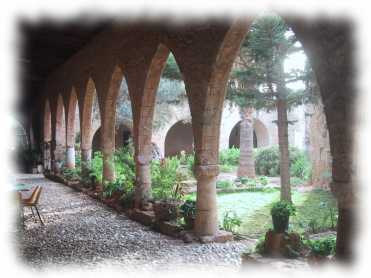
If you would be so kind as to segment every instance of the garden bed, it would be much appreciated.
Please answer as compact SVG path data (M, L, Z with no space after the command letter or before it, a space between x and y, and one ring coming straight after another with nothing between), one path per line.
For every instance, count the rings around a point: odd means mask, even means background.
M110 197L106 198L99 192L94 189L86 188L78 181L70 181L59 175L45 174L45 177L56 182L61 183L87 195L92 198L97 200L119 213L124 213L132 220L140 223L151 228L156 231L174 238L181 239L186 243L195 242L206 243L217 242L222 243L233 240L233 235L229 232L221 230L218 234L212 237L197 237L190 231L185 230L182 225L174 221L157 221L154 212L151 210L147 211L131 208L126 208L121 205L119 199Z

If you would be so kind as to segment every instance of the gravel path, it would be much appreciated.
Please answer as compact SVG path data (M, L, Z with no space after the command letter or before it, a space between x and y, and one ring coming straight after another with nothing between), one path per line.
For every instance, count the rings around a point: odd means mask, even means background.
M35 221L29 209L25 208L25 230L18 231L17 246L22 260L28 265L35 269L65 265L87 268L116 266L128 270L170 270L194 267L198 269L211 267L239 271L241 262L240 257L241 253L254 245L255 241L249 240L238 241L221 244L216 243L210 244L187 244L150 230L146 227L129 219L124 214L119 214L93 199L66 186L50 181L39 175L24 175L17 178L18 182L43 186L39 208L46 226Z

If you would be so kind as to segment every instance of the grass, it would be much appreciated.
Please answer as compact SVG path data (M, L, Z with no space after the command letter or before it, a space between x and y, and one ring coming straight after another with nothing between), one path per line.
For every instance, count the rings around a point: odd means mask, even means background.
M237 230L237 232L253 238L258 238L263 235L270 228L272 228L272 222L270 212L270 208L272 203L279 200L280 196L279 188L265 192L249 192L227 193L222 193L217 195L218 213L218 219L221 224L223 220L223 216L226 211L235 211L238 217L242 219L242 224ZM330 192L324 190L318 189L308 192L302 192L292 189L292 198L297 210L296 216L290 217L290 225L289 229L298 232L313 232L314 222L318 222L314 232L318 232L330 229L332 225L330 217L330 209L337 214L336 204L335 199ZM191 194L187 198L195 199L195 194Z

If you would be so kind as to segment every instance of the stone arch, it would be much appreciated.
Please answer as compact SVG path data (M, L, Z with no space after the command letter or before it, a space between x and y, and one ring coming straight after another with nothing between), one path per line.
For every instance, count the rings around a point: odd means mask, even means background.
M267 127L258 119L254 118L253 127L254 131L253 132L253 144L254 148L264 147L269 146L269 133ZM239 132L241 120L240 122L239 120L232 129L229 136L229 147L234 147L239 148L240 142L240 130Z
M115 149L115 135L116 113L116 106L117 98L121 83L122 83L125 77L123 71L120 66L115 66L112 73L108 86L104 101L102 105L103 109L101 116L101 136L100 141L102 149L104 165L103 170L103 178L107 181L111 181L115 179L115 173L114 166L111 162Z
M116 149L122 147L122 146L126 146L128 145L130 140L132 137L132 123L124 122L126 123L120 123L120 124L116 126L115 145L115 147Z
M132 102L133 122L133 138L135 149L136 175L135 200L135 207L139 208L146 204L151 197L151 183L150 162L153 156L153 149L151 141L152 137L152 127L155 104L156 94L162 72L165 66L169 54L169 50L164 44L158 44L147 61L138 66L139 70L134 70L129 66L126 71L128 86Z
M70 94L68 102L67 111L67 117L66 140L66 164L67 168L74 168L75 166L75 146L76 128L77 130L76 121L76 109L78 109L78 100L75 88L73 86Z
M178 121L170 128L166 135L165 142L165 155L166 157L170 156L179 155L181 151L186 151L184 152L188 154L193 153L193 134L192 125L190 122L182 121Z
M47 99L45 103L44 111L43 124L43 154L44 168L47 172L51 170L51 159L52 153L51 155L52 127L52 121L50 103L48 99Z
M81 150L88 152L91 150L93 131L92 133L93 111L94 102L99 101L97 96L96 87L94 82L92 78L89 78L86 84L83 94L82 109L80 109L80 126L81 146ZM99 108L99 103L98 104L98 110Z
M100 116L99 101L95 84L94 80L90 76L86 82L83 86L80 96L81 101L78 103L80 108L79 111L80 117L80 146L82 166L82 170L85 172L88 170L92 156L92 145L94 130L96 125L100 127ZM95 110L98 110L98 113L94 113Z
M61 166L65 159L66 139L66 120L65 109L63 99L61 94L59 94L57 100L57 104L55 116L55 148L54 155L55 165L55 169L57 172L59 171Z
M47 142L49 142L50 143L52 139L52 124L50 103L49 100L46 100L44 108L44 112L43 135L45 144Z
M116 127L115 130L115 149L117 149L128 144L130 139L132 138L132 126L128 123L122 123ZM95 131L93 136L92 143L92 151L94 152L98 151L102 151L101 138L102 137L101 132L101 127L98 127Z
M67 113L67 126L66 133L67 131L66 143L67 147L73 147L75 143L76 130L76 109L78 109L78 101L76 91L74 87L73 87L71 91L71 93L69 97Z

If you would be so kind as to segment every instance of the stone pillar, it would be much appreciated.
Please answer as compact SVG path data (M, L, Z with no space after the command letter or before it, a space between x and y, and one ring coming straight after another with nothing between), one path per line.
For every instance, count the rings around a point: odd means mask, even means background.
M107 150L103 151L103 182L107 182L114 181L115 179L114 157L114 149L112 150Z
M217 206L216 199L216 181L219 171L219 165L199 165L195 167L195 175L197 179L197 188L196 211L196 216L194 232L199 236L211 236L216 234L218 230Z
M90 169L92 156L92 150L90 149L81 149L81 162L82 172L85 173Z
M75 147L73 146L67 146L66 151L66 167L69 169L74 169L75 167Z
M57 145L55 140L52 140L51 143L51 170L54 174L58 174L60 171L60 164L58 162L59 158L58 154L58 150Z
M50 171L51 169L51 142L44 142L44 167L45 171Z
M142 159L140 155L136 159L136 175L135 198L135 208L139 209L143 209L143 205L144 207L148 202L148 200L152 197L151 190L151 169L150 160L146 159Z

